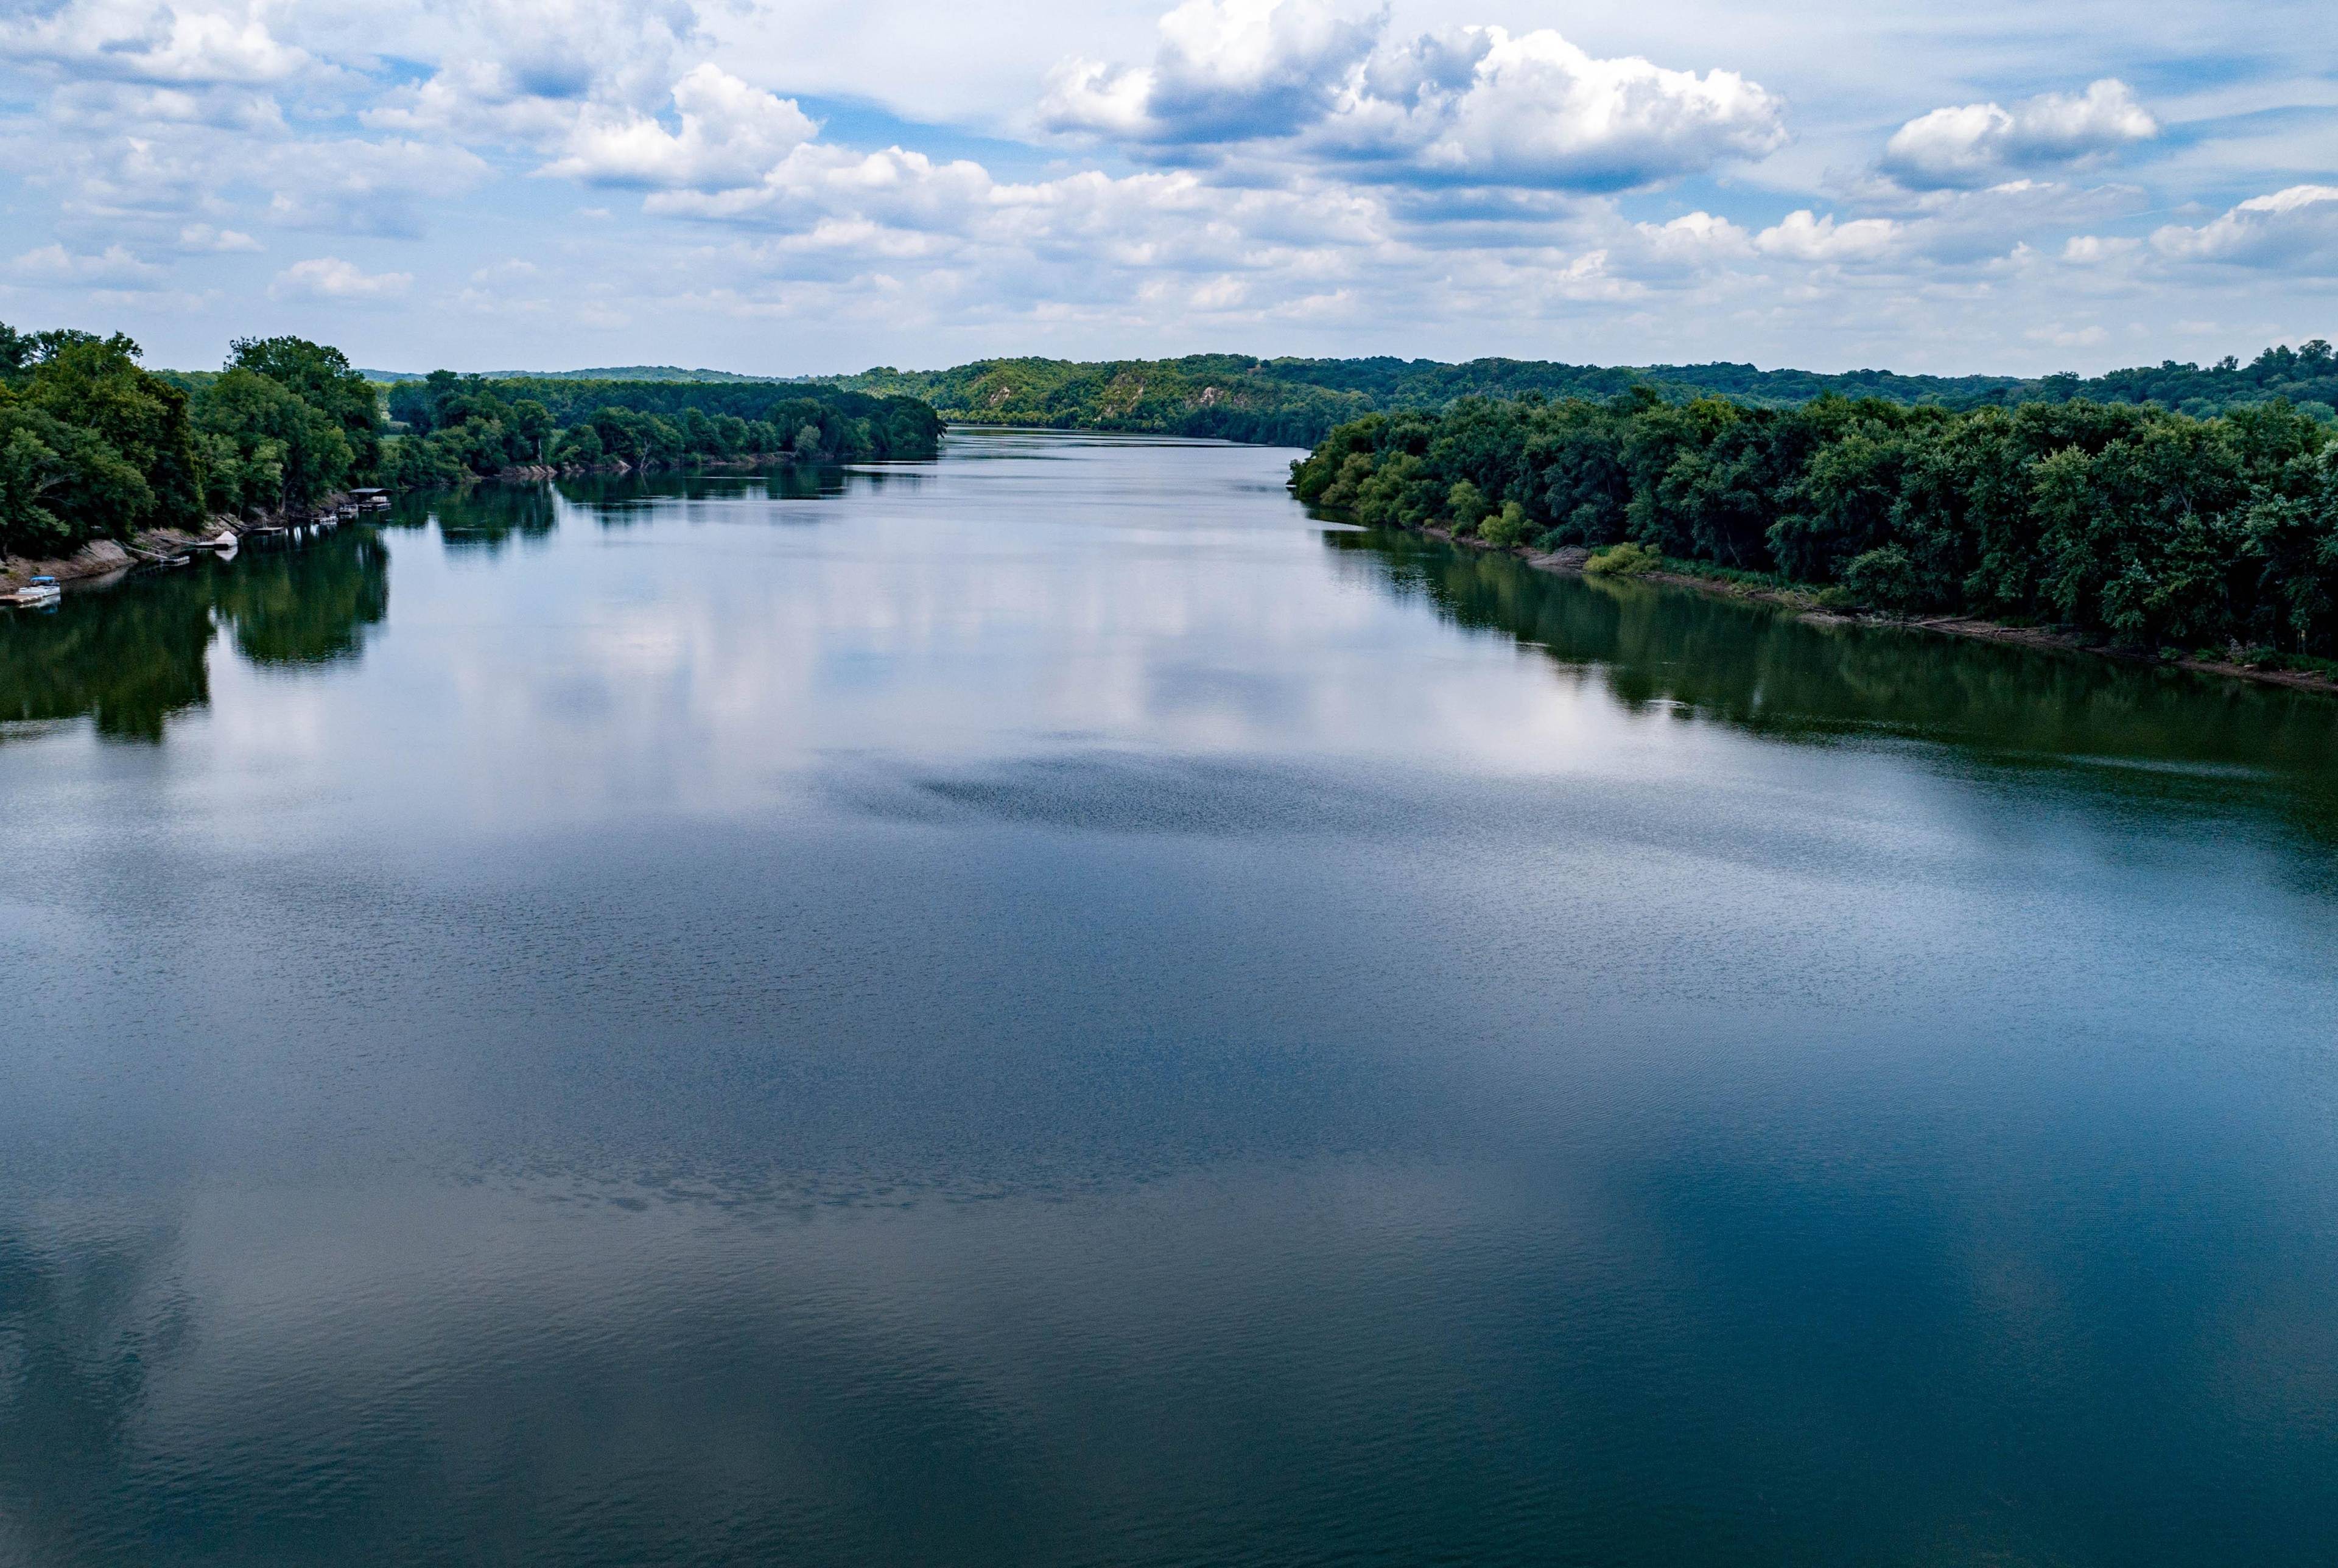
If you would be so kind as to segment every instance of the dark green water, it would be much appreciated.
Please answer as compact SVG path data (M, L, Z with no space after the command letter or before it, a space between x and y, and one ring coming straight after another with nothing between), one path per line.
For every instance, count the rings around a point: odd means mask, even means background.
M1793 620L1641 584L1601 585L1309 521L1280 489L1284 453L993 433L954 437L940 464L795 485L734 477L407 502L392 524L0 619L0 793L12 849L0 909L0 1563L2329 1563L2338 1559L2338 703L2146 671Z

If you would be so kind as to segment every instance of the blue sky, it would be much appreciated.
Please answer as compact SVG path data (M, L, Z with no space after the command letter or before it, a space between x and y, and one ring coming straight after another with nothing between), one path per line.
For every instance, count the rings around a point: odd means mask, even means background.
M158 364L213 365L232 336L292 331L339 344L369 367L476 369L661 362L775 373L942 365L987 354L1503 354L1614 363L1692 360L2020 373L2215 357L2338 332L2338 10L2324 3L1799 5L1193 0L1176 6L1028 0L1010 9L930 0L0 0L0 319L131 331Z

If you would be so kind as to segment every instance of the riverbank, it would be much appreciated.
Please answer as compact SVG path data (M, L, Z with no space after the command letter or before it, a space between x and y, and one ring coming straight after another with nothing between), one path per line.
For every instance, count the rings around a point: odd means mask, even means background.
M643 476L699 472L754 472L795 466L835 466L849 460L840 457L805 458L792 452L744 454L733 457L688 456L678 462L647 459L635 463L615 458L586 463L513 465L487 475L470 475L466 482L546 482L564 478Z
M312 505L271 511L242 518L220 514L210 516L201 534L173 528L143 529L124 540L101 539L90 541L69 557L47 559L10 556L0 558L0 593L13 592L40 575L84 587L103 586L142 566L166 565L184 560L191 553L217 548L223 534L238 542L249 536L288 533L295 529L329 526L363 515L365 508L357 495L334 493Z
M93 539L68 556L45 558L14 555L0 557L0 594L15 592L38 575L84 587L108 583L141 566L168 564L193 552L213 548L222 534L241 538L313 526L325 526L364 514L357 493L336 492L308 506L266 512L248 517L212 514L201 534L172 528L146 529L123 539ZM678 463L609 459L592 464L517 465L486 475L470 474L455 485L437 487L457 492L480 483L545 483L565 478L643 475L706 471L753 472L804 464L807 460L791 452L743 455L731 458L691 457Z
M1819 587L1737 576L1666 557L1661 569L1632 573L1632 580L1662 583L1724 597L1773 605L1815 623L1857 624L1910 630L2058 652L2094 656L2338 696L2338 677L2315 670L2274 667L2235 660L2205 659L2194 654L2170 658L2120 647L2054 628L2012 624L1968 616L1901 617L1825 604ZM1411 531L1459 546L1515 556L1535 570L1584 576L1592 551L1577 546L1545 553L1524 546L1499 546L1432 525Z

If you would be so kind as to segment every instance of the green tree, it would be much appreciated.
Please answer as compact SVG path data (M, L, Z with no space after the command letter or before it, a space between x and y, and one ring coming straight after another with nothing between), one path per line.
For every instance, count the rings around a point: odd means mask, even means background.
M352 368L343 351L294 337L235 339L227 367L269 377L337 426L349 453L349 471L370 475L378 466L381 413L379 395L372 383Z
M193 525L201 516L202 486L200 457L184 394L141 368L137 345L123 335L103 339L82 335L56 346L37 361L19 394L26 404L64 424L89 431L142 480L143 495L113 486L123 510L110 521L110 530L125 534L153 525Z
M206 504L230 512L306 505L349 483L358 461L342 425L327 410L318 407L272 377L239 367L222 373L195 397L192 416L207 460Z

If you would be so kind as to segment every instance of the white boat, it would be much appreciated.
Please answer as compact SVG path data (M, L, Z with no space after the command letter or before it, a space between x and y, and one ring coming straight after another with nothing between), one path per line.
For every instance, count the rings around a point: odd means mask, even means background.
M237 542L237 536L231 530L222 529L218 535L210 542L212 548L224 551L233 549Z
M24 607L34 607L56 603L61 598L61 589L54 576L34 576L27 585L8 596L8 602Z

